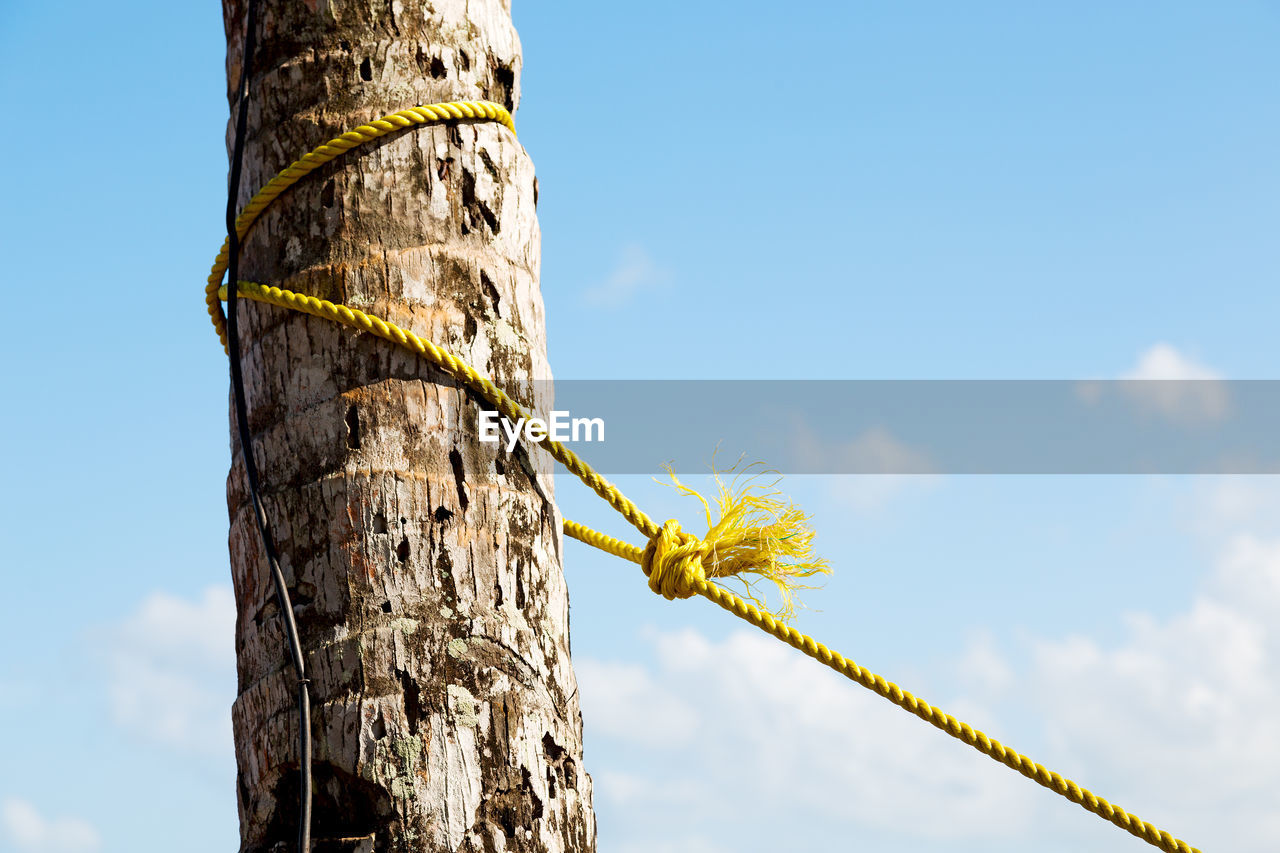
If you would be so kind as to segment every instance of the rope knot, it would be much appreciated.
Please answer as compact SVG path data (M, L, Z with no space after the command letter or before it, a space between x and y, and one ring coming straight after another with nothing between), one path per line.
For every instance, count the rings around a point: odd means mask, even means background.
M650 589L668 599L689 598L696 593L695 587L699 581L705 582L707 575L703 560L711 556L713 549L710 544L682 531L678 522L672 519L665 522L649 542L642 555L641 566L648 579Z
M708 532L700 538L683 532L676 520L667 520L652 536L638 559L652 590L671 600L706 593L713 587L725 588L728 581L739 584L755 606L777 619L787 620L794 614L795 590L808 587L803 580L829 571L824 560L814 556L812 548L813 533L806 515L775 490L776 481L762 485L754 482L762 473L753 465L739 471L730 483L723 482L716 471L718 518L707 498L680 482L668 466L673 485L680 493L696 498L704 508ZM755 586L763 581L774 584L781 598L780 605L771 613ZM652 522L640 529L649 532Z

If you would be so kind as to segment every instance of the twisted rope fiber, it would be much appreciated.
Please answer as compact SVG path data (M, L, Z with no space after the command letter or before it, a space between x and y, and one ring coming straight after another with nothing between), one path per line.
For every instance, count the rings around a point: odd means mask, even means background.
M700 596L1001 763L1167 853L1197 853L1201 851L1005 745L849 659L708 578L708 563L713 577L728 574L715 571L725 540L705 541L683 532L674 520L660 526L563 443L548 438L537 443L616 510L649 542L644 549L564 518L563 533L597 549L640 565L654 591L670 599ZM238 291L246 298L327 319L374 335L421 356L473 390L511 422L528 416L524 408L461 358L394 323L355 308L268 285L240 281ZM363 125L315 149L278 174L248 204L237 219L237 231L242 237L270 202L307 173L363 143L404 127L462 118L496 120L515 133L509 111L491 102L469 101L414 107ZM226 347L225 320L219 300L227 295L220 283L226 268L226 243L212 267L205 294L211 320Z
M509 111L497 104L485 101L459 101L414 107L391 114L365 124L332 139L297 160L279 173L257 192L237 217L235 223L237 236L243 239L251 226L274 199L310 172L340 156L347 151L400 129L452 119L474 119L498 121L515 134L515 126ZM230 237L227 237L219 251L207 280L206 301L208 311L225 351L227 347L226 318L219 300L219 291L228 264Z
M851 660L718 585L707 582L695 569L678 580L692 594L700 595L817 661L1003 764L1149 843L1171 853L1201 853L1198 849L1115 805L967 724ZM622 558L643 566L650 552L566 519L563 525L566 535Z

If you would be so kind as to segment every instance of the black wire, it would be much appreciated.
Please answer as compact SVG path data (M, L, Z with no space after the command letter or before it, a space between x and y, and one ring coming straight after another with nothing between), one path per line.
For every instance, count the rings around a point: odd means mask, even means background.
M230 369L239 442L253 509L273 579L293 663L298 676L299 751L300 771L300 808L298 838L298 853L310 853L311 794L311 743L308 681L296 623L288 591L260 495L258 472L253 453L243 381L238 330L237 294L240 241L235 222L238 192L242 167L251 59L255 51L256 0L248 0L240 77L237 92L238 106L231 159L226 216L228 235L227 321Z

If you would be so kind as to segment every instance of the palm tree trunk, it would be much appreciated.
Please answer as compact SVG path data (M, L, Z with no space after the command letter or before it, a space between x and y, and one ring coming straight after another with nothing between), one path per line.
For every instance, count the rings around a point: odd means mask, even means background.
M270 520L294 602L312 688L315 851L592 851L596 843L590 781L582 766L581 719L569 651L567 594L561 568L561 534L548 457L477 441L477 402L437 371L380 341L313 317L245 301L240 309L249 415ZM399 132L317 170L279 198L245 237L240 276L364 308L432 339L526 398L541 392L527 381L547 378L534 169L523 147L496 122L461 122ZM459 99L490 99L514 109L519 95L520 49L507 0L260 0L240 203L296 156L355 125L407 106ZM234 441L228 482L229 540L237 606L238 697L233 707L242 853L292 850L298 811L295 679ZM245 0L223 0L231 90L240 70ZM549 399L526 399L546 411Z

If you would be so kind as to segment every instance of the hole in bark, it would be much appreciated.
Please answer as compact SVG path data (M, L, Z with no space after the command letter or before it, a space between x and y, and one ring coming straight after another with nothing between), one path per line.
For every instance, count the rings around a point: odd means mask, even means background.
M365 853L365 851L374 851L374 853L382 853L386 848L385 843L379 846L377 833L371 833L364 836L335 838L317 837L313 834L311 853Z
M394 812L391 797L383 787L325 762L317 762L313 775L313 853L347 853L366 848L359 844L361 840L380 835L389 829L388 824ZM296 842L297 826L297 771L284 775L292 779L292 818L272 840L286 841L285 849L291 849ZM274 849L268 845L262 849Z
M539 183L537 178L535 176L533 184L533 201L536 210L538 204L539 192Z
M388 529L386 518L382 512L378 512L373 519L373 533L378 534L383 534L387 533Z
M405 713L410 735L416 735L419 729L419 725L423 715L420 688L414 679L406 671L398 671L399 680L402 688L403 694Z
M551 768L549 766L546 774L546 778L548 785L548 793L550 799L554 799L556 795L556 780Z
M505 466L500 458L495 457L494 465L495 467L495 473L499 475L505 475Z
M486 223L492 233L496 235L500 233L500 223L490 207L476 196L476 182L474 173L464 168L462 178L462 200L464 208L471 213L471 218L473 222L481 220ZM464 233L466 233L465 220L464 221Z
M466 480L462 457L456 448L450 451L449 457L452 470L454 474L460 509L465 513L469 502L466 492L465 485Z
M482 286L492 302L495 313L500 317L500 305L501 297L496 287L485 271L481 269L480 276Z
M345 40L340 40L339 45L340 49L344 51L350 51L351 47L349 41Z
M364 81L372 81L372 72L370 59L367 57L362 60L359 70L360 76Z
M574 761L570 758L565 757L563 768L564 785L566 789L576 790L576 766Z
M389 600L384 602L380 605L382 612L389 614L392 612L392 605Z
M516 582L516 592L515 603L517 608L523 610L526 602L521 567L517 561L515 574Z
M379 786L325 762L316 762L313 766L313 816L312 835L315 840L314 853L346 851L354 848L341 846L340 839L366 838L384 829L393 812L393 805L389 794ZM269 794L274 803L270 821L263 834L250 849L264 851L279 849L292 849L296 842L298 813L298 776L295 764L291 772L283 772Z
M515 74L513 69L504 65L498 65L493 72L493 90L490 95L491 100L501 103L509 110L514 110L513 92L514 94Z
M396 552L398 558L401 563L405 562L409 559L410 553L410 545L407 536L403 536L401 542L397 545Z
M433 516L436 522L441 523L446 523L453 517L453 513L444 506L439 506L434 512Z
M392 34L398 38L402 34L396 19L395 0L387 0L387 4L389 12L389 21Z
M350 449L360 449L360 428L358 412L356 406L352 405L348 410L345 417L345 421L347 428L347 444Z
M500 181L501 177L498 169L486 150L480 149L478 153L479 159L491 176L496 181Z
M504 599L499 577L495 577L495 606L499 608L502 604Z
M272 594L263 604L254 617L255 626L260 629L267 621L275 617L278 613L279 609L276 597Z
M314 600L314 588L309 584L302 583L296 586L290 591L290 605L296 616L300 616L303 610L312 605Z
M429 67L429 72L433 79L441 79L447 76L447 69L441 58L437 56L432 58Z
M460 50L459 55L463 71L469 71L471 67L470 58L468 54L464 51Z
M333 208L335 193L335 183L333 179L329 179L323 186L321 194L321 205L327 209Z
M436 170L438 178L443 182L447 180L449 175L451 166L454 161L452 157L436 160Z
M386 734L385 718L380 711L371 728L371 733L375 739L382 739Z
M545 755L549 761L554 762L558 761L564 756L565 750L558 744L550 733L546 733L542 740Z
M543 805L540 799L532 789L531 780L531 774L527 768L521 767L522 783L522 788L530 801L531 809L531 816L533 820L541 819L543 813Z

